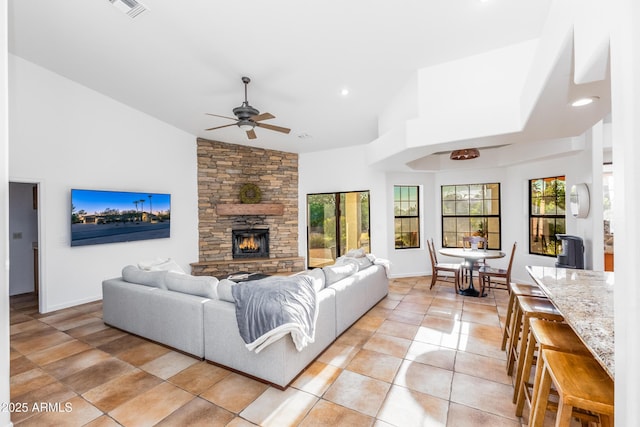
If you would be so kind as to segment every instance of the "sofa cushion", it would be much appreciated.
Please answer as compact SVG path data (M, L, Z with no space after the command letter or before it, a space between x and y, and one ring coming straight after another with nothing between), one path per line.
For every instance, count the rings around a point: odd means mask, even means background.
M218 279L211 276L194 276L170 271L166 272L165 281L167 288L172 291L199 296L207 298L217 298L217 289Z
M164 289L168 289L165 282L166 271L149 271L143 270L133 265L126 265L122 271L122 277L124 281L131 283Z
M359 258L367 256L364 250L365 249L360 248L358 249L353 249L348 251L344 256L346 257L355 258Z
M323 267L322 269L325 275L325 286L329 286L337 282L342 279L355 274L358 270L358 266L353 263L348 263L344 264L337 264L329 266Z
M232 287L237 283L227 279L223 279L218 282L217 289L217 295L219 300L230 302L235 302L232 293Z
M316 293L320 291L325 288L325 282L326 280L324 271L319 268L315 268L317 269L312 269L304 272L303 274L310 277L312 282L312 285Z
M170 271L178 273L187 274L173 259L169 258L164 259L160 258L156 258L155 260L147 261L142 261L138 262L138 267L143 270L150 271Z

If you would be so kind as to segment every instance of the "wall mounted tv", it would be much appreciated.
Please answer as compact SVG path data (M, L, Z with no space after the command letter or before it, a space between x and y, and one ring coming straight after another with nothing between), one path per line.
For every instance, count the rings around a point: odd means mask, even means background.
M170 194L139 192L107 191L79 189L71 189L71 246L76 246L166 238L170 238Z

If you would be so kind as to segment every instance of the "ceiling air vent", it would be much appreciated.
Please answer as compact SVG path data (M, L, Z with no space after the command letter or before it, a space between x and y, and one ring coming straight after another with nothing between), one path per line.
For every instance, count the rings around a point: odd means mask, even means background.
M111 3L118 9L130 17L134 18L140 15L144 12L148 10L144 5L135 0L107 0Z

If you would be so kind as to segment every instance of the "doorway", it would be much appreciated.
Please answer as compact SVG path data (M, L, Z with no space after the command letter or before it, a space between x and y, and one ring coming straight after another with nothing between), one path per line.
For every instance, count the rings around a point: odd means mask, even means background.
M39 191L38 183L9 182L9 258L10 262L9 291L10 296L33 293L39 298L39 263L40 265L38 219Z

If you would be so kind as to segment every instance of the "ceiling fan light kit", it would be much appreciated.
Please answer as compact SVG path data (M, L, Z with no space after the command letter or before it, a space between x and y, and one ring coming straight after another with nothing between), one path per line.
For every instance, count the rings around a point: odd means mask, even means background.
M232 110L236 117L235 119L230 117L208 113L207 114L212 116L219 117L235 121L235 123L204 129L207 131L214 130L231 126L236 125L241 129L246 132L249 139L256 139L257 137L254 128L258 127L287 134L290 132L290 129L265 123L261 123L261 121L275 118L271 113L264 113L260 114L259 110L253 107L248 103L247 96L247 88L248 84L251 80L247 77L242 77L242 81L244 85L245 95L245 99L241 106L237 107Z
M467 160L474 159L480 156L479 150L476 148L466 149L456 150L452 151L450 157L451 160Z

